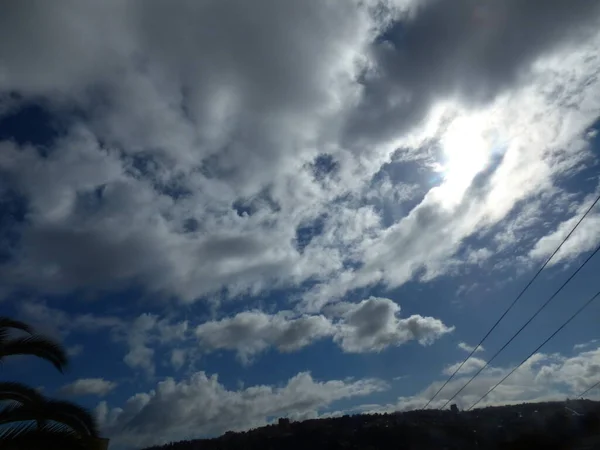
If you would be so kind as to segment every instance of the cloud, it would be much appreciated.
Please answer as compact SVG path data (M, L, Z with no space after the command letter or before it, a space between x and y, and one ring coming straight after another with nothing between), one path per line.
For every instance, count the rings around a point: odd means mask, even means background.
M42 290L63 291L81 287L122 286L141 280L147 289L191 301L225 287L230 295L265 289L266 284L295 283L339 267L340 262L312 252L302 259L289 239L300 222L318 216L324 199L336 192L323 192L308 166L326 147L315 149L315 143L334 131L340 115L359 88L353 80L360 70L359 60L379 24L359 2L330 5L313 0L294 6L266 0L249 7L243 1L225 8L213 2L202 5L122 5L112 1L101 7L72 6L69 18L83 27L70 26L59 12L40 4L10 8L3 16L14 42L40 49L40 55L15 50L16 45L0 47L0 55L9 69L0 78L0 88L31 95L44 94L50 102L69 102L89 112L87 123L79 123L53 147L50 159L39 158L36 151L4 143L0 168L27 200L31 213L12 266L4 267L5 277L17 285L34 285ZM44 26L31 34L12 24L19 16L43 17ZM65 52L71 55L70 61L58 65L44 77L37 77L36 65L47 57L57 62ZM86 37L91 30L111 32L111 38L93 44ZM232 208L232 204L251 204L252 217L242 217ZM102 98L102 107L86 96L92 86ZM246 12L233 19L229 7ZM149 65L138 65L140 57Z
M103 401L96 409L105 432L120 443L136 446L143 446L173 440L220 434L228 430L240 430L263 425L273 418L288 416L298 420L319 415L318 411L337 400L372 394L388 388L382 381L373 380L317 382L307 373L300 373L281 387L253 386L234 391L226 389L215 376L208 377L204 372L199 372L186 379L178 382L170 378L158 384L156 388L148 393L140 393L130 397L122 407L111 408ZM478 407L533 401L562 400L580 393L600 380L600 348L570 356L555 354L536 354L481 403ZM455 400L460 408L467 408L513 368L494 366L489 368L473 381ZM357 412L374 412L407 410L421 408L446 379L433 383L422 391L410 397L399 397L395 403L362 405L351 409ZM469 372L462 372L451 381L435 400L431 407L439 407L470 378ZM590 396L595 399L600 393L591 391ZM172 412L167 418L162 412L166 409ZM159 435L153 431L158 428L162 429Z
M83 352L84 348L83 345L77 344L67 348L67 353L70 357L74 357L79 355Z
M514 86L510 93L495 96L493 100L477 109L466 109L453 101L439 103L437 116L432 113L420 133L406 133L395 140L399 167L409 163L402 160L404 150L422 152L426 158L433 145L439 155L434 157L439 163L443 177L427 191L421 201L399 220L387 227L366 235L352 253L358 267L339 271L334 278L325 283L320 283L304 296L305 310L314 311L356 289L379 284L391 289L414 279L425 283L442 275L455 275L462 270L490 262L490 269L501 266L506 257L514 262L514 252L525 256L540 229L533 226L544 226L543 217L556 219L555 214L569 209L576 195L561 187L559 183L594 163L594 157L584 134L595 121L600 110L600 84L588 84L586 73L598 73L599 61L590 43L569 54L565 51L540 59L532 66L528 82ZM471 237L490 239L483 248L472 247L470 252L465 252L464 242ZM466 142L473 142L472 147L456 145L444 138L453 135L452 127L463 131L459 133ZM581 100L580 107L568 111L561 106L569 98ZM586 245L574 247L574 253L589 247L590 239L582 239ZM566 88L559 98L547 93ZM532 220L519 222L521 212ZM559 58L568 58L569 64L562 63ZM475 164L469 159L484 158Z
M592 345L597 343L599 341L596 339L592 339L591 341L583 343L576 344L573 346L573 350L576 351L581 350L588 347L592 346Z
M206 351L213 351L219 349L235 350L242 361L247 362L254 355L273 345L281 351L294 351L306 346L316 340L332 334L333 330L332 324L323 316L306 316L293 319L287 319L282 315L273 316L257 311L240 313L231 318L227 318L220 321L207 322L195 328L200 347Z
M404 379L408 378L408 375L400 375L402 376L397 376L393 378L393 381L400 381Z
M56 336L68 336L73 333L90 333L107 332L112 342L125 344L127 350L122 361L128 366L152 376L156 368L156 349L169 350L169 364L176 370L182 367L194 349L191 338L195 337L200 350L207 353L223 350L234 351L241 363L250 364L256 356L272 347L281 352L295 352L323 338L332 338L345 353L379 352L390 346L398 346L415 339L422 345L428 345L454 329L438 319L416 315L405 318L399 317L400 307L390 299L372 297L356 304L338 303L331 318L324 315L300 315L292 311L281 311L275 314L270 314L259 311L246 311L218 320L207 321L192 328L188 321L180 321L162 318L155 314L144 313L127 320L110 316L69 314L41 303L23 302L20 306L20 315L34 324L43 324L47 330L54 330Z
M109 330L119 330L125 326L125 321L114 316L105 316L90 314L75 314L56 308L49 306L44 302L30 301L22 301L18 307L18 313L19 317L31 323L40 331L58 337L67 337L73 333L92 333Z
M15 239L0 244L11 260L0 267L0 277L11 290L23 287L49 293L142 286L146 292L189 303L205 297L234 297L279 288L315 287L303 297L305 311L314 312L351 289L381 283L392 288L415 278L427 281L465 266L482 265L494 255L494 248L475 248L464 258L459 254L464 239L500 223L519 204L554 189L553 180L576 172L591 156L580 138L599 112L595 32L600 7L586 0L577 0L567 8L558 0L546 1L542 7L492 0L484 8L469 1L390 2L352 1L333 4L310 0L294 6L270 0L254 2L252 8L238 0L225 7L214 2L176 5L104 3L97 6L68 1L69 16L40 2L10 7L1 18L2 32L11 37L0 48L0 91L19 93L25 103L44 97L41 107L68 123L48 145L36 147L7 141L0 143L0 175L25 205L26 218L14 225ZM323 221L305 249L298 248L298 229ZM448 148L462 132L472 147L468 159ZM40 18L34 34L20 26L22 17ZM13 99L1 114L13 114L21 105ZM443 170L444 164L458 172L452 176ZM101 41L89 38L100 33L109 36ZM229 7L244 12L232 18ZM403 180L408 172L422 175ZM425 182L431 174L440 182Z
M390 299L372 297L351 307L344 315L334 339L345 352L358 353L380 351L390 346L398 346L415 339L422 345L428 345L445 334L452 332L455 328L446 326L440 320L430 317L415 315L403 319L399 318L400 307Z
M184 349L174 349L171 353L171 358L170 362L172 367L176 370L178 370L185 364L187 355L187 351Z
M188 338L188 321L172 321L167 318L160 318L156 314L143 313L128 320L110 315L78 314L73 314L51 307L44 303L28 301L19 304L18 310L20 316L35 325L37 329L56 337L68 338L72 334L82 333L87 334L93 334L103 332L108 333L111 340L116 343L123 343L128 348L123 360L130 368L142 370L148 375L153 375L155 370L155 348L169 346L183 342ZM74 352L81 351L80 345L73 345ZM180 354L175 359L177 364L183 360Z
M41 332L49 334L55 337L65 337L74 332L92 333L104 330L109 330L120 329L125 326L124 322L119 318L112 316L98 316L91 314L70 314L62 310L48 306L45 302L24 301L18 304L18 312L19 316L31 323Z
M147 393L140 393L130 397L122 407L110 409L103 401L96 411L105 432L114 442L139 447L197 437L218 435L229 430L242 430L263 425L279 417L288 417L298 420L317 415L319 411L338 400L364 396L387 389L387 385L379 380L369 379L353 381L316 381L307 371L298 374L279 387L261 385L248 387L237 391L228 389L219 382L216 375L210 376L203 372L198 372L186 379L177 381L172 378L159 382L155 389ZM168 416L163 413L169 411Z
M522 83L537 59L592 36L598 23L600 8L597 4L592 7L584 0L578 0L568 7L559 0L554 0L540 4L525 4L516 0L506 1L492 0L482 4L465 0L450 3L440 0L422 3L409 20L401 20L379 40L373 44L372 72L365 76L365 95L347 127L349 138L355 142L370 144L397 138L398 134L405 133L418 122L426 119L427 113L436 102L449 97L459 97L464 103L477 106L488 103L506 90Z
M594 208L553 258L549 264L554 265L562 261L569 261L581 254L592 250L597 246L600 241L600 215L595 207ZM530 251L528 256L534 260L538 260L547 259L555 250L591 206L598 194L594 194L583 201L576 210L573 216L559 224L554 231L545 236L541 236Z
M203 350L209 352L221 349L234 350L243 363L249 363L252 357L270 347L274 347L283 352L295 351L325 337L332 337L344 352L352 353L379 352L390 346L398 346L415 339L422 345L427 345L455 329L445 325L438 319L416 315L405 318L399 318L400 307L390 299L372 297L357 304L337 304L336 312L341 315L338 320L319 315L294 317L287 317L290 313L281 312L275 315L254 311L240 313L230 318L205 323L196 327L196 335Z
M464 342L460 342L458 345L458 348L465 351L466 352L471 353L476 348ZM485 350L483 346L479 345L481 346L477 347L476 353L479 352L481 352Z
M590 200L565 182L597 163L591 144L600 107L600 4L592 1L455 0L323 1L234 0L175 3L65 0L61 8L42 1L20 2L5 8L0 18L0 120L14 119L32 104L45 112L51 136L42 143L7 137L0 142L0 208L11 212L0 218L0 279L4 294L24 291L47 299L48 303L19 303L18 312L52 335L74 340L81 333L107 333L110 341L122 345L125 364L152 376L161 349L165 366L183 368L198 351L232 350L245 362L270 349L288 353L329 338L344 352L377 352L415 340L424 346L454 330L441 317L403 316L394 301L353 291L377 285L378 291L473 271L515 270L544 258ZM203 373L185 381L168 381L156 390L136 395L121 409L99 407L106 424L133 423L135 441L152 441L142 423L161 424L156 412L164 403L203 389L226 404L220 410L205 402L197 420L208 431L225 429L227 419L244 426L265 421L270 404L257 413L250 399L264 395L275 406L295 387L262 387L231 391ZM202 325L130 310L124 316L68 313L49 306L58 295L72 292L102 296L129 288L147 298L186 303L209 301L217 318ZM596 244L598 224L596 211L555 261L567 263ZM554 385L543 393L524 376L522 383L501 388L489 402L555 395ZM257 309L267 292L277 290L291 303L283 312L279 301L266 311ZM197 424L191 418L174 416L166 428L178 437ZM249 300L231 317L223 306L232 298ZM315 408L288 401L295 411L314 415ZM422 402L422 394L399 401L401 407ZM490 368L490 381L506 368ZM545 356L548 377L555 363ZM321 384L298 377L317 391ZM476 380L471 396L485 388ZM326 389L351 386L346 380Z
M85 379L79 379L69 384L62 386L58 391L59 394L69 396L76 396L95 395L101 397L105 396L117 387L117 383L100 378L89 378Z
M584 351L572 356L539 353L535 355L482 401L476 407L482 407L505 404L515 404L533 401L563 400L577 396L600 380L600 348L588 351ZM513 367L489 366L452 401L462 408L468 408L509 372ZM420 392L412 396L398 398L396 403L371 407L372 410L406 410L422 408L444 383L445 379L434 382ZM432 408L440 407L471 378L470 374L461 372L457 377L450 381L431 404ZM596 399L600 394L599 390L588 394L588 398ZM476 365L481 366L479 361Z
M130 368L141 368L151 375L153 374L155 369L153 360L154 354L154 349L148 347L147 344L148 333L156 326L156 318L148 314L143 314L134 321L131 325L130 331L128 334L127 339L129 346L129 351L125 356L123 360Z
M478 358L471 357L465 362L457 373L463 375L475 372L480 369L486 365L486 361ZM460 361L447 367L445 367L442 373L449 376L455 373L462 363L462 361Z
M159 318L157 315L145 313L140 315L127 325L126 330L120 330L120 334L116 336L116 341L125 341L128 347L128 351L123 358L123 362L130 367L134 369L139 369L145 372L148 376L152 376L155 371L155 348L167 346L172 346L185 341L188 336L188 321L176 322L172 322L165 318ZM185 358L180 352L172 353L171 363L175 366L183 364Z

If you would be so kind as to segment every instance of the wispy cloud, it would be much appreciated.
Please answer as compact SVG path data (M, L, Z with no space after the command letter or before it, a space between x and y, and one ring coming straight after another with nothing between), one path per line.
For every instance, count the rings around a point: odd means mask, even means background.
M470 353L474 351L476 346L472 346L464 342L461 342L458 344L458 348L466 352ZM485 350L484 346L481 345L477 347L476 353L481 352Z
M480 369L486 365L486 361L479 358L472 357L464 361L460 361L445 368L442 373L446 375L452 375L456 372L458 376L458 374L463 375L475 372Z
M39 302L22 302L19 306L19 312L21 316L35 325L40 331L46 331L55 336L67 337L74 333L93 335L107 334L113 343L125 343L127 350L123 360L129 367L141 370L149 375L153 375L155 370L155 347L167 345L185 341L188 337L188 321L173 322L165 318L160 318L154 314L145 313L133 318L130 322L116 316L89 314L72 314ZM80 343L69 347L70 354L76 357L84 348ZM180 355L176 360L181 361Z
M588 348L594 345L594 344L598 343L598 339L593 339L589 341L588 342L576 344L573 346L573 350L578 351L583 349Z
M69 396L78 396L93 395L101 397L105 396L117 387L117 383L99 378L88 378L84 379L79 379L69 384L62 386L58 391L59 394Z

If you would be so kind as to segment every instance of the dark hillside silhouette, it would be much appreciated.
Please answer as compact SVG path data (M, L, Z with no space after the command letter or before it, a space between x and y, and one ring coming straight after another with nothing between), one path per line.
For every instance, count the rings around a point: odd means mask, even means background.
M273 449L298 450L342 449L347 450L403 449L460 450L479 449L518 450L545 449L555 450L600 449L600 402L579 400L563 402L533 403L509 406L492 407L466 412L431 410L412 411L400 413L346 416L335 418L290 422L284 419L275 424L239 433L229 432L219 438L184 441L148 448L144 450L269 450Z

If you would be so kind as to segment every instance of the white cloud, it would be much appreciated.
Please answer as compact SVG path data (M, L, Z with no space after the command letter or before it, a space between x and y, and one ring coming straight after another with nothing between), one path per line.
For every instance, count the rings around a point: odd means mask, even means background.
M134 395L120 408L110 408L104 401L96 409L104 429L116 442L139 446L206 435L216 435L229 430L241 430L266 424L269 418L287 416L297 420L321 415L317 412L337 400L370 394L388 388L385 384L376 380L316 382L308 373L302 373L291 379L283 387L256 386L230 391L220 384L216 376L209 377L202 371L179 383L170 378L162 382L153 391ZM600 380L600 348L571 356L538 353L487 397L477 407L533 401L560 400L577 395ZM493 366L481 374L454 400L460 408L468 408L513 368ZM360 405L349 409L358 412L375 412L405 410L421 408L446 379L435 382L414 396L400 398L394 403L382 405L374 404ZM439 407L470 378L470 370L463 372L448 384L431 406ZM590 398L599 398L600 391L588 393ZM162 413L166 408L173 413L166 417ZM475 365L481 367L481 359ZM160 427L161 433L154 433Z
M600 348L589 351L585 351L573 356L566 356L559 354L536 354L482 401L477 407L526 402L531 401L564 400L569 397L574 398L600 380ZM513 367L490 366L469 384L453 401L461 408L468 408L509 372ZM413 396L398 398L396 403L370 408L374 410L407 410L421 408L433 396L446 380L436 381L420 392ZM470 374L461 372L462 376L452 379L431 404L432 408L440 407L471 378ZM596 390L587 394L587 398L596 399L600 397L600 391Z
M457 375L464 375L468 374L473 373L485 366L486 361L479 358L472 357L464 362L460 361L445 368L442 373L449 376L455 373L455 371ZM462 363L463 365L457 373L456 371L461 365Z
M543 8L531 8L520 2L509 3L493 0L486 4L497 22L494 26L484 26L474 19L475 8L469 0L450 3L435 1L420 4L413 17L402 24L401 30L396 30L398 41L384 42L374 46L372 73L367 73L365 77L370 88L361 100L360 107L353 111L349 138L360 144L371 144L389 141L408 131L415 122L425 119L431 107L449 97L459 97L471 106L476 108L526 81L532 65L542 56L555 53L585 40L595 33L599 19L599 7L579 0L567 6L559 1L545 2ZM524 43L517 48L513 45L512 38ZM560 23L564 25L559 33L554 32Z
M207 322L195 328L200 347L206 351L213 351L219 349L227 349L237 351L239 358L244 362L248 362L252 356L263 351L273 345L281 351L294 351L306 346L316 340L332 334L334 330L332 325L324 316L306 316L293 319L288 319L281 315L271 316L261 312L256 311L240 313L231 318L227 318L220 321Z
M324 338L332 338L345 353L378 352L390 346L399 346L414 339L422 345L428 345L454 329L438 319L416 315L405 318L400 318L400 307L390 299L372 297L356 304L338 303L330 310L331 316L319 315L299 315L292 311L281 311L275 314L269 314L259 311L248 311L218 320L207 321L191 329L188 321L178 321L160 317L154 314L145 313L133 318L129 321L111 316L69 314L41 303L23 302L20 306L20 315L35 325L42 324L48 330L54 330L55 335L68 337L73 333L88 333L107 332L114 343L125 343L127 350L122 361L130 367L152 376L156 367L156 349L169 350L169 364L176 370L182 367L194 349L189 339L195 336L199 350L209 353L219 350L232 350L243 364L248 364L259 354L273 347L281 352L294 352Z
M69 384L62 386L58 391L59 394L70 396L74 396L95 395L101 397L105 396L117 387L117 383L100 378L88 378L84 379L79 379Z
M245 2L165 5L108 1L96 6L64 0L69 15L40 2L10 7L3 15L0 28L8 37L0 47L0 90L44 97L56 114L70 107L86 111L86 123L73 123L43 159L35 149L1 142L0 169L5 180L29 201L27 226L19 228L19 245L12 250L14 260L0 268L0 277L13 287L26 286L45 292L125 287L135 281L154 293L190 302L225 290L227 296L251 294L278 287L297 287L309 279L318 286L305 296L306 310L318 311L322 305L354 288L380 282L394 288L425 270L424 281L456 269L465 262L453 259L465 238L503 221L518 204L553 189L554 179L577 171L589 155L583 133L599 112L595 31L599 7L580 0L565 8L558 0L548 4L541 15L517 3L497 6L506 22L491 31L472 22L469 2L459 0L452 15L444 2L387 2L389 14L371 14L377 2L350 1L333 4L313 0L292 4L261 0L249 7ZM389 168L409 160L428 175L433 167L447 167L441 187L422 180L406 182ZM409 17L402 27L413 47L405 49L374 39L393 17ZM302 253L295 246L296 228L325 215L323 230ZM474 176L499 154L504 159L476 189ZM451 148L456 130L468 130L468 156ZM482 264L495 249L474 249L465 264ZM335 168L329 174L313 160L319 154L330 154ZM20 17L39 18L35 33L24 29ZM524 43L518 49L511 45L515 35ZM419 206L407 204L425 195ZM108 36L100 41L90 38L99 34ZM233 18L228 8L242 11ZM438 27L439 17L451 17Z
M350 380L316 381L309 373L303 372L289 379L286 384L279 387L261 385L244 388L236 391L228 389L219 382L216 375L209 376L203 372L197 372L187 379L179 381L169 378L159 383L151 392L135 394L120 408L109 408L105 402L101 403L96 411L105 433L116 443L139 447L196 437L218 435L229 430L242 430L266 424L271 418L288 417L298 420L316 416L319 411L338 400L368 395L386 389L387 385L381 381L370 379L354 381Z
M591 339L593 340L583 343L576 344L573 346L573 350L577 351L591 346L597 343L598 341L598 339Z
M0 142L0 196L9 191L23 197L27 217L10 224L11 239L0 239L1 273L3 293L15 288L44 295L68 292L101 293L135 286L156 297L183 302L249 297L275 289L293 289L293 313L255 310L193 326L200 344L206 351L233 350L245 361L270 348L291 352L330 336L345 352L378 351L413 340L425 345L453 330L438 317L400 317L400 307L387 298L371 298L355 304L338 301L351 290L379 284L382 289L397 287L411 280L421 282L490 264L490 271L518 260L526 265L545 256L574 219L554 226L557 215L576 216L580 193L565 190L560 183L594 162L591 125L600 113L599 3L588 0L548 0L538 9L523 1L488 0L496 25L484 27L473 18L472 1L388 0L384 9L376 0L321 1L237 0L174 3L64 0L60 7L43 1L15 2L0 14L0 116L11 114L24 103L37 101L67 128L56 140L40 146ZM193 355L184 343L191 337L191 325L145 313L122 317L66 313L29 301L19 309L54 335L72 339L79 333L105 332L126 347L124 361L137 370L154 373L159 346L165 350L164 364L180 369ZM227 420L246 424L265 419L243 411L263 387L231 392L211 378L199 374L192 382L166 382L159 390L134 396L121 411L103 406L106 422L132 417L174 392L210 388L234 403L235 413L226 408L209 417L207 429L223 429ZM564 250L559 261L569 261L597 242L598 217L595 213ZM525 380L489 400L503 401L547 395ZM473 236L489 242L465 248L465 241ZM299 249L299 229L304 229L303 249ZM184 427L193 423L174 416Z
M352 256L363 264L357 269L340 271L333 280L318 285L305 296L306 310L318 310L326 303L338 299L351 290L380 283L392 289L418 277L420 281L428 281L445 274L453 274L460 266L478 264L500 252L509 250L525 256L528 248L520 239L530 244L535 235L519 232L536 224L535 218L549 217L569 207L570 193L559 188L557 182L570 176L593 161L593 155L584 136L585 130L594 123L600 111L600 83L590 83L588 74L600 72L600 59L593 48L597 44L589 43L573 53L561 52L556 56L541 59L533 66L530 81L515 88L509 93L497 96L493 103L475 110L466 110L452 103L439 105L440 112L432 128L442 137L448 130L447 122L467 121L463 128L473 135L467 139L483 142L475 147L485 154L486 163L481 171L474 167L467 175L460 164L454 175L445 174L438 186L430 188L420 203L398 221L387 228L365 236ZM460 251L464 240L473 235L495 238L489 232L498 228L497 247L489 246L461 256ZM433 137L429 134L417 138L408 134L398 139L397 146L420 149L426 153ZM591 232L573 247L573 254L589 248L594 240ZM465 157L458 148L441 149L448 159ZM531 220L514 223L513 215L522 209ZM562 106L568 99L577 100L579 106L573 109ZM554 94L563 89L558 98ZM514 262L514 252L510 257Z
M600 215L595 207L581 223L576 230L564 244L559 251L550 262L549 265L554 265L562 261L569 261L581 254L593 250L600 242ZM529 253L529 257L535 260L540 260L547 259L555 250L577 223L592 204L598 194L593 194L582 203L574 212L575 214L570 218L559 224L553 232L539 239Z
M172 322L166 318L160 319L157 315L144 313L133 320L122 333L122 336L117 336L117 340L123 340L127 343L128 351L124 357L123 360L129 367L142 370L149 376L153 375L155 370L155 348L161 346L169 346L178 345L186 340L188 336L188 321L176 322ZM174 367L183 365L185 359L185 355L181 353L181 348L179 352L174 350L171 356L171 362Z
M291 312L281 312L276 315L270 315L256 311L240 313L232 317L217 321L207 322L197 327L196 334L202 349L209 352L219 349L235 350L242 362L248 363L253 356L273 346L283 352L295 351L325 337L332 337L345 353L379 352L390 346L398 346L415 339L422 345L427 345L453 330L438 319L416 315L405 318L399 318L400 307L390 299L372 297L357 304L340 303L336 305L335 312L340 316L338 320L321 315L290 317Z
M439 320L431 317L425 317L414 315L407 318L399 318L400 307L390 299L372 297L351 307L344 315L334 339L345 352L358 353L380 351L390 346L398 346L415 339L422 345L428 345L442 336L453 331L455 327L449 327Z
M59 142L51 157L44 161L31 149L16 149L4 143L0 167L31 203L31 226L24 230L17 265L3 267L4 276L15 284L32 284L43 290L63 291L78 287L120 286L141 279L147 289L191 301L226 287L229 295L258 291L280 283L293 284L314 276L325 276L342 265L339 259L311 251L301 258L292 242L296 226L319 215L327 198L336 195L337 187L323 191L308 165L319 153L337 150L329 134L334 134L344 110L361 88L353 81L362 68L359 62L380 23L357 1L334 5L312 0L294 6L266 0L249 7L244 1L226 8L215 3L200 5L127 5L111 2L101 7L71 6L69 18L80 25L67 26L63 14L42 4L10 8L3 17L15 43L26 42L44 52L35 57L29 52L13 52L13 46L3 45L0 54L9 69L0 80L0 89L47 95L50 100L73 101L88 109L86 88L100 85L106 108L92 108L88 121ZM68 54L72 56L43 77L36 77L35 65L50 55ZM44 26L27 34L11 22L22 15L44 18ZM235 202L250 204L252 217L240 217L231 206ZM88 33L111 31L112 38L89 44ZM232 17L229 7L245 12ZM186 194L179 197L170 194L175 190ZM140 68L139 57L149 62Z
M67 337L70 333L77 332L82 332L91 333L103 330L121 329L125 325L122 320L113 316L98 316L90 314L69 314L64 311L50 307L44 302L22 301L18 307L19 316L33 324L38 331L56 337Z
M178 370L185 364L187 356L187 353L185 349L174 349L171 353L171 360L170 360L172 367L176 370Z
M458 348L465 351L465 352L472 353L475 348L475 346L472 346L464 342L460 342L458 345ZM485 349L484 347L480 345L481 346L477 347L476 353L484 351Z
M108 315L80 314L70 314L64 311L50 307L44 303L27 301L19 304L19 315L34 325L39 331L46 332L55 337L61 337L71 339L71 335L77 333L90 333L107 332L112 342L125 343L127 350L123 360L131 368L142 370L148 375L153 375L155 368L155 347L162 347L184 342L188 337L188 321L175 322L165 318L160 318L154 314L143 313L128 322L126 319ZM84 348L77 344L72 347L75 355ZM176 366L183 358L179 354L172 363Z
M126 364L132 368L141 368L151 375L154 373L155 366L153 361L154 357L154 349L147 346L148 333L156 326L156 317L148 314L143 314L134 321L131 325L127 338L129 346L129 351L125 356L123 360Z

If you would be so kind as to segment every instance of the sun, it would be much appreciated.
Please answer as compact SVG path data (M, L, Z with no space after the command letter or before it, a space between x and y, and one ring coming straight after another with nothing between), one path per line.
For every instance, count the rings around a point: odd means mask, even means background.
M440 170L443 176L444 181L438 188L437 192L443 204L450 206L460 203L464 195L476 176L485 168L489 161L490 155L490 145L485 136L486 128L480 119L469 117L459 117L452 122L441 139L441 144L443 152L443 157Z

